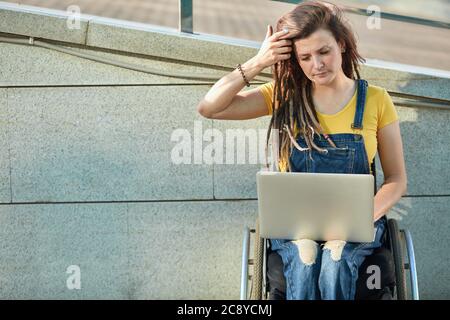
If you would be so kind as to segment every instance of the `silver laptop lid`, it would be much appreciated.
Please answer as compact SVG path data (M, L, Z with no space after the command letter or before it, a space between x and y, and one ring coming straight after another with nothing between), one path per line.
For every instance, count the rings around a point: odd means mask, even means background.
M354 242L373 242L374 230L373 217L374 195L374 177L370 174L348 174L291 172L287 173L281 172L259 171L257 175L257 184L260 232L261 237L266 238L289 239L308 239L326 241L339 239Z

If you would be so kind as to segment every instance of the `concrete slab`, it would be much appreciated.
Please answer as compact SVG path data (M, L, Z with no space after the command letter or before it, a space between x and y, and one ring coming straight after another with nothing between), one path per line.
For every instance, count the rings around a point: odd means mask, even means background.
M175 199L212 199L212 167L204 164L175 164L172 157L172 150L184 140L190 146L193 163L195 121L203 120L195 111L195 107L204 92L204 88L179 86L162 88L149 86L129 88L116 87L108 88L74 88L12 89L9 97L11 129L11 150L14 201L93 201ZM176 136L172 142L172 136L177 128L185 133L182 139ZM211 121L202 121L203 131L210 126Z
M0 30L1 32L28 36L47 39L63 41L84 44L86 36L88 21L87 17L77 16L78 22L75 21L74 14L59 10L53 10L48 8L42 9L42 8L12 3L1 2L0 7Z
M399 224L401 228L406 228L410 231L413 238L416 260L420 298L423 299L450 299L450 272L448 268L448 258L450 251L446 244L450 242L450 236L448 230L448 226L450 222L450 216L447 211L450 206L450 201L449 197L419 197L417 198L404 198L394 207L389 216L393 218L399 219Z
M1 248L0 298L5 299L123 299L128 297L128 287L127 269L128 265L127 238L127 211L126 204L56 204L54 205L25 205L3 206L0 215L1 226L0 230ZM67 268L71 266L79 266L81 283L81 289L69 289L66 282L74 272Z
M0 67L4 76L0 78L0 85L15 86L41 86L46 85L50 86L97 85L119 85L133 84L138 85L185 84L200 83L204 84L207 80L190 80L160 75L163 73L174 74L182 73L191 76L195 75L208 76L219 79L227 72L189 64L182 61L170 61L154 57L141 57L131 54L121 54L99 50L95 51L71 45L61 46L65 49L69 49L78 54L91 54L96 57L112 60L148 69L156 74L140 72L89 60L79 57L45 48L0 42L0 53L3 58L0 62ZM42 69L42 65L47 66Z
M240 278L243 230L245 226L254 227L257 212L256 201L215 201L213 202L178 202L174 203L130 204L130 282L134 292L130 295L134 299L238 299Z
M10 144L8 136L9 127L8 116L7 93L7 89L0 89L0 150L2 150L0 153L0 203L7 203L11 201L10 176L10 157L9 144Z

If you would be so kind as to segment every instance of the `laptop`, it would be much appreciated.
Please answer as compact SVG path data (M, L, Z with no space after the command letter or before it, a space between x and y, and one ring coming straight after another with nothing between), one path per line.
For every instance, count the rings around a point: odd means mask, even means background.
M370 174L345 174L323 173L287 172L259 171L257 175L257 187L260 236L264 238L293 240L300 239L309 239L317 241L342 240L349 242L374 242L375 232L373 217L374 203L374 177Z

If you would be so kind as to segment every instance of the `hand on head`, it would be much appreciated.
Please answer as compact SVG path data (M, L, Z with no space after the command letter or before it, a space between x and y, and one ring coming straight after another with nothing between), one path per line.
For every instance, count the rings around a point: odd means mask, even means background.
M291 55L292 47L292 40L289 40L289 34L287 29L277 32L273 34L273 30L271 25L268 25L266 36L262 45L256 57L261 65L265 68L269 67L273 65L282 60L290 59Z

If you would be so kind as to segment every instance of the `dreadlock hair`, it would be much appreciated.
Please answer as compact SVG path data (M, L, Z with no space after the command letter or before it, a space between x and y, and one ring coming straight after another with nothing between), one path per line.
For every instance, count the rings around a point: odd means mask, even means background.
M274 87L272 101L272 116L267 134L266 145L267 150L271 134L278 135L278 154L281 161L287 164L286 171L291 171L289 158L293 147L292 134L296 125L300 134L303 136L309 150L315 149L321 152L327 152L314 143L314 134L325 133L318 120L312 97L312 82L306 76L301 68L296 54L292 54L290 59L282 60L276 63L272 69L274 81ZM307 1L299 4L291 11L284 15L277 21L276 32L280 31L284 28L288 28L291 35L290 40L307 38L318 29L325 29L331 31L337 43L343 43L345 50L342 57L342 69L345 75L352 79L360 79L358 60L365 63L365 59L361 57L357 50L355 37L350 27L344 19L342 9L330 3L323 1Z

